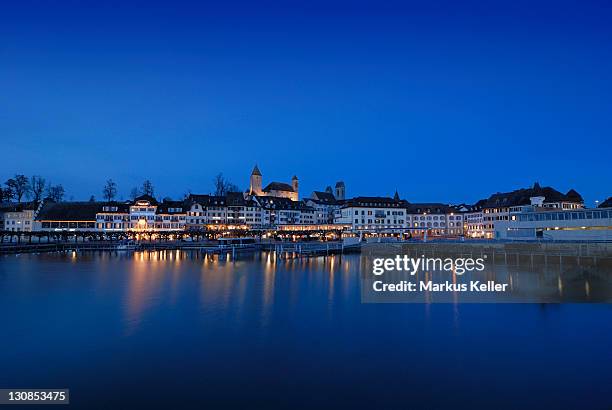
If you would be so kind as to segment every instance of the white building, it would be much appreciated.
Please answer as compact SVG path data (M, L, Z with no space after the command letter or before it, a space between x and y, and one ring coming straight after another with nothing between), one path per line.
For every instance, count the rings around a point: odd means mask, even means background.
M493 238L495 235L495 227L498 222L509 221L512 214L522 212L527 206L536 206L544 208L565 209L563 210L580 209L584 207L584 202L581 196L573 188L564 194L550 187L542 187L537 183L531 188L521 189L505 193L497 193L493 195L486 200L482 208L483 218L483 230L485 238Z
M262 209L263 215L263 226L267 228L271 228L288 225L312 225L316 224L316 212L314 208L306 205L303 201L294 201L288 198L278 197L259 196L254 198Z
M28 203L6 204L0 205L0 230L15 232L30 232L34 230L34 220L43 203L41 202L26 202Z
M424 237L426 233L428 237L459 237L464 235L464 215L456 208L449 205L438 203L412 203L407 205L407 219L410 232L412 236Z
M387 197L358 197L344 201L336 215L334 222L337 224L343 224L350 225L352 231L386 233L400 233L405 231L408 226L408 222L406 216L406 202L400 200Z
M325 192L319 191L314 191L311 196L312 197L305 200L306 205L315 209L315 223L323 225L326 224L333 224L336 211L340 209L340 203L331 192L331 187L328 187Z
M202 195L190 195L187 200L188 205L187 218L187 229L245 228L261 228L264 223L264 218L262 210L258 203L251 198L245 198L243 194L238 192L231 192L224 196Z
M121 231L148 232L167 232L185 230L187 215L186 207L183 201L164 201L160 203L154 198L147 195L143 195L130 202L124 203L99 203L101 209L95 214L96 229L105 232Z
M531 206L518 213L512 215L510 220L497 223L495 227L495 238L510 240L555 240L608 241L612 240L612 208L580 209L569 210L561 208L548 208L536 206Z

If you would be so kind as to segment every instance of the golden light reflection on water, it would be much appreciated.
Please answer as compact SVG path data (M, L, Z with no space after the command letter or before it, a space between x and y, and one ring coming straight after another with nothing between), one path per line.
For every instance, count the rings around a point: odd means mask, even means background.
M98 255L97 261L106 267L100 270L121 269L118 274L125 275L126 291L124 301L126 332L130 334L141 326L149 310L156 307L172 308L186 298L195 297L199 299L200 310L204 313L211 311L226 312L233 323L239 323L255 311L262 326L270 322L274 306L279 305L288 310L294 308L306 293L317 292L324 297L330 313L334 304L354 297L360 286L359 277L360 269L366 269L366 258L355 255L335 255L307 258L302 258L286 253L266 252L245 255L234 258L228 254L209 254L197 252L171 251L161 250L119 254L105 253ZM526 272L522 267L503 265L489 265L481 278L508 283L513 290L553 289L557 297L566 297L567 273L536 266ZM588 301L593 295L593 289L598 289L601 278L584 274L580 269L571 272L571 296L579 295ZM416 277L425 281L433 280L434 274L430 272L417 272ZM68 255L70 262L88 259L84 255ZM432 303L434 295L425 292L424 303ZM452 272L451 282L456 285L460 279L456 272ZM454 293L450 303L457 304L462 300Z

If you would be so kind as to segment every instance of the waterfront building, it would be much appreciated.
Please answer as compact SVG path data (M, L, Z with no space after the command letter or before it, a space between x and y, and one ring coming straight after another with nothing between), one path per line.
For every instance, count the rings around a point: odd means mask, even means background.
M497 193L488 198L483 206L483 227L484 237L489 239L495 237L495 226L497 222L504 221L509 221L511 214L522 212L526 207L533 206L543 208L558 209L567 210L580 209L584 207L584 202L581 196L573 188L564 194L550 187L542 187L536 182L532 188L521 189L505 193Z
M270 228L274 228L283 225L312 225L316 224L316 213L315 208L308 206L302 201L294 201L288 198L280 197L275 197L259 196L254 198L261 208L263 216L263 227Z
M13 203L0 205L0 230L15 232L31 232L34 228L34 220L42 205L42 200L37 202Z
M586 209L582 208L569 210L567 209L536 206L527 206L520 212L513 214L509 220L498 222L495 227L495 238L509 240L557 240L608 241L612 240L612 208L604 208Z
M408 224L406 217L406 210L407 202L402 200L385 197L358 197L345 200L339 208L334 221L336 224L351 225L351 230L359 232L394 233L401 233L406 231Z
M72 232L79 231L96 231L96 214L102 210L103 203L99 202L56 202L49 200L45 200L43 205L35 217L34 226L34 231L53 231L57 232L64 231Z
M187 199L188 207L186 225L188 229L206 229L213 226L219 227L227 225L228 217L227 219L228 211L225 197L221 196L194 194L190 194Z
M331 188L330 188L324 192L319 191L315 191L312 193L311 198L305 200L306 205L315 209L315 224L333 224L336 211L340 209L340 203L331 192Z
M157 232L160 231L181 231L185 229L186 225L186 216L187 208L184 201L165 200L158 204L155 216L155 224L153 230Z
M154 198L148 195L144 195L124 203L99 203L101 208L96 214L96 229L105 232L111 232L115 231L122 232L132 231L137 232L155 232L176 231L185 230L187 210L184 201L177 201L165 200L160 203Z
M130 203L128 202L123 203L117 202L108 202L103 204L101 210L96 213L96 228L98 231L109 232L123 232L129 230L130 222Z
M262 189L262 175L257 165L255 165L250 177L250 185L248 193L251 196L265 196L287 198L297 202L299 198L299 182L297 176L293 176L291 180L291 184L280 182L270 182L266 187Z
M240 228L260 228L263 223L263 218L262 211L258 203L249 196L245 197L241 192L231 192L224 196L204 195L190 195L187 199L188 208L187 213L187 229L218 229L227 228L231 229Z
M463 213L464 221L464 236L468 238L479 239L485 237L484 223L483 208L487 200L485 199L481 199L475 205L467 206L467 210Z
M426 233L428 237L456 237L463 236L464 232L464 215L459 209L450 205L439 203L411 203L406 205L408 228L412 236L424 237Z
M245 197L241 192L231 192L226 195L227 215L227 221L228 225L245 226L251 229L261 228L263 221L263 213L261 208L257 202L249 196Z

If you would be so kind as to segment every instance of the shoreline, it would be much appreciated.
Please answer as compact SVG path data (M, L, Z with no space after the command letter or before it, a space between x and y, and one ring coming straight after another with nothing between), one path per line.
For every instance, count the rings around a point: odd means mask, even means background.
M137 242L128 245L124 243L107 241L10 244L0 244L0 255L12 255L36 253L47 253L103 251L112 252L180 250L212 254L236 254L253 252L272 251L284 257L297 257L320 256L349 253L361 253L378 252L429 256L444 255L476 256L483 257L494 263L498 262L515 265L526 263L564 264L569 263L612 266L612 242L510 242L489 240L475 242L447 241L413 242L365 243L346 245L339 241L319 242L267 242L244 245L220 245L211 241L203 242Z

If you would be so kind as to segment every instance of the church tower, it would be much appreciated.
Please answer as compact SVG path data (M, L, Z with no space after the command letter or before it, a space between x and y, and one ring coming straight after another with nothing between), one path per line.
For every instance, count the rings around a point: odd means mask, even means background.
M335 186L335 196L336 200L344 200L345 198L345 185L343 181L338 181Z
M249 194L252 195L261 195L262 193L262 175L256 164L250 176L250 187Z
M297 176L294 175L292 178L291 183L292 188L295 194L295 200L297 201L299 197L298 191L299 187L298 180Z

